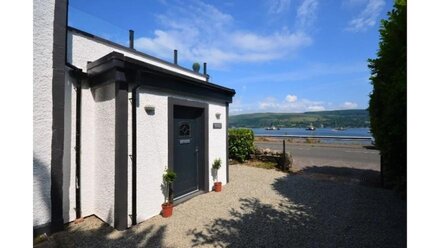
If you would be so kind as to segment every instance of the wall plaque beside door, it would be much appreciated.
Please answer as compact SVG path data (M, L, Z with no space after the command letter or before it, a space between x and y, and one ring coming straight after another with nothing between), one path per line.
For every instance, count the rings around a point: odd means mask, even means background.
M216 129L221 129L222 127L222 123L213 123L213 128Z

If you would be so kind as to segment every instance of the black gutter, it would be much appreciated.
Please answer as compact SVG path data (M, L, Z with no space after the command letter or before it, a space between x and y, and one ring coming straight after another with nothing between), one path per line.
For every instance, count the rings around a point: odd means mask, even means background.
M125 81L115 81L115 159L115 173L114 204L114 225L116 229L120 231L125 230L128 226L127 218L128 216L128 180L127 176L128 170L128 103L128 83Z
M63 168L65 123L64 124L65 102L65 65L67 61L66 52L67 54L67 14L68 4L67 0L55 1L53 33L53 65L52 88L52 129L51 152L51 188L50 192L51 206L51 232L56 232L64 229L63 206Z
M75 207L76 213L76 218L78 219L82 217L81 208L81 110L82 94L81 79L78 80L78 85L76 88L76 131L75 146L76 178L76 209Z
M136 126L137 122L137 100L136 96L137 96L136 92L140 85L138 85L132 89L132 225L136 225L137 223L137 130Z
M181 93L185 91L190 91L190 88L198 88L197 96L207 96L208 93L212 99L212 97L232 102L232 98L235 94L235 90L185 75L160 67L141 61L125 56L121 53L116 52L112 52L86 65L89 76L93 79L95 86L101 83L107 82L109 80L125 80L126 78L124 71L135 71L140 72L137 83L144 82L152 87L167 88L172 88Z
M72 69L72 73L71 76L77 80L76 89L76 120L75 143L75 177L76 181L75 186L75 204L76 218L80 219L82 215L81 208L81 120L82 86L82 79L86 78L87 74L85 73L79 68L69 63L65 65Z

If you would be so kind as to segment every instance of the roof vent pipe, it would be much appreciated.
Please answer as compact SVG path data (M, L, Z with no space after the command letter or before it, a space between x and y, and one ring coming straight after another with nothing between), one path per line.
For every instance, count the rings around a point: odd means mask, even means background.
M206 77L207 73L207 64L205 61L203 64L203 73Z
M178 63L178 50L174 49L174 64L177 65Z
M134 32L133 30L129 30L129 47L132 49L134 49Z

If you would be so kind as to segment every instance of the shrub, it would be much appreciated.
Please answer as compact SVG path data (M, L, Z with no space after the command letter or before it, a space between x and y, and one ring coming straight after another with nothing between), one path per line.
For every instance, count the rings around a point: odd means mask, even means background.
M215 159L212 166L213 169L218 170L221 166L221 159L219 158L217 159Z
M236 129L228 129L229 141L228 147L229 151L229 156L234 159L240 162L243 162L250 157L250 156L254 151L254 134L251 129L241 128Z
M195 63L194 62L192 66L193 70L194 71L198 73L200 69L200 64L196 62Z
M169 169L167 169L164 174L163 177L164 181L169 184L173 182L174 181L176 177L176 173Z
M164 172L163 177L163 179L166 184L168 197L168 203L172 203L173 201L173 191L171 185L176 178L176 173L171 170L172 169L168 169ZM166 200L165 201L166 203Z

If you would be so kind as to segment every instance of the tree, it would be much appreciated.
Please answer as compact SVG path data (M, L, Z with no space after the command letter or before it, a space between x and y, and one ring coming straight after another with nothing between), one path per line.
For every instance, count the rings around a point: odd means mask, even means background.
M373 86L373 90L370 96L369 108L372 133L375 139L376 145L380 151L382 158L382 165L385 185L396 189L402 192L406 192L407 158L407 76L407 8L405 0L395 1L393 9L388 14L388 20L382 20L380 31L380 37L379 48L376 59L369 59L369 67L371 71L371 75L370 79Z

